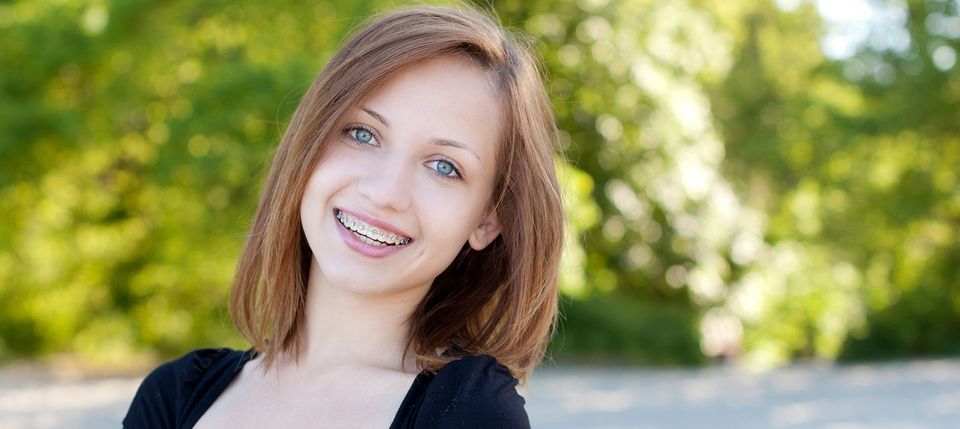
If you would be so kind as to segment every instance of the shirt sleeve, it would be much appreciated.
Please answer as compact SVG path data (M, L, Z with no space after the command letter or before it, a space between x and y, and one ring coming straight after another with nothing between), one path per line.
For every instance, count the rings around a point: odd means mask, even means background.
M427 391L417 419L415 428L445 428L449 427L486 429L491 428L527 429L531 426L524 407L525 401L516 391L517 380L512 376L507 368L499 364L493 357L486 355L467 356L448 364L441 369Z
M165 363L148 374L139 387L122 423L124 428L129 429L177 428L182 417L181 415L198 379L211 364L225 353L227 349L203 349L191 352L175 360Z

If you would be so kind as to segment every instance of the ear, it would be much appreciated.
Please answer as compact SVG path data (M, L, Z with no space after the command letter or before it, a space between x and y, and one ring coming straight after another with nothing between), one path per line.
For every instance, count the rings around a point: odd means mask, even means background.
M502 230L502 226L495 211L491 211L491 213L486 216L469 237L468 242L472 249L478 251L483 249L496 239Z

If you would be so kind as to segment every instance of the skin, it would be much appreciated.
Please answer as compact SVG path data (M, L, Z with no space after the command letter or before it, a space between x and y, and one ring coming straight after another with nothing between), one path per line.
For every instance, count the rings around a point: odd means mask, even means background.
M329 136L327 153L310 178L301 205L302 226L314 256L309 276L303 349L298 361L286 355L265 375L256 367L259 357L247 365L199 421L196 427L306 427L322 423L324 427L389 427L417 372L412 356L401 355L408 331L407 319L428 290L433 279L449 265L465 243L478 250L488 245L501 231L500 222L488 209L496 171L495 160L503 117L494 89L481 69L465 57L441 57L423 63L391 79L382 89L368 97L348 115L339 134ZM386 256L374 258L349 246L334 214L337 209L386 222L412 241Z

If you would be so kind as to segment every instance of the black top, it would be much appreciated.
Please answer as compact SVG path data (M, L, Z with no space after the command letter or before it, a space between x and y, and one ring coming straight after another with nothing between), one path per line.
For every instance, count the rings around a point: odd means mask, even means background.
M390 428L529 428L529 420L524 408L524 400L514 389L518 382L507 369L489 355L470 355L445 365L434 375L423 373L418 374L403 400ZM150 373L141 384L123 421L123 427L130 429L161 428L191 428L237 375L244 364L254 358L256 352L221 349L198 349L180 358L162 365Z

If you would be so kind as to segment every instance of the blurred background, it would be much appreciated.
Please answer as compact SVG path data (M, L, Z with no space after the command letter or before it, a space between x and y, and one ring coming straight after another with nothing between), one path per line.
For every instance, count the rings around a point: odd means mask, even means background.
M612 366L685 367L722 363L742 368L767 369L797 362L853 362L960 355L960 65L960 0L506 0L481 3L495 9L505 25L532 35L548 76L548 89L565 136L565 159L559 168L567 195L570 234L562 272L562 322L551 352L556 362ZM274 149L301 95L343 39L369 15L406 1L265 1L31 0L0 3L0 363L66 355L99 365L145 367L197 347L246 346L233 331L226 308L230 278Z

